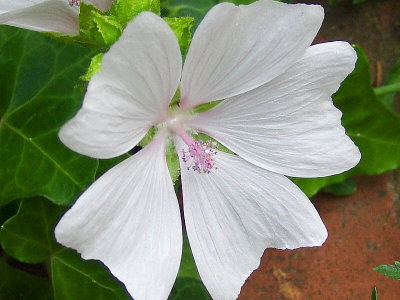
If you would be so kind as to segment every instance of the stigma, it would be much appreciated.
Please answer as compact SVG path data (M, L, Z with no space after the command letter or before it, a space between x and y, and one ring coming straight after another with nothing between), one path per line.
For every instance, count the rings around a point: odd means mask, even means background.
M188 164L187 170L192 170L199 173L210 173L212 169L217 169L215 165L214 157L217 153L217 147L216 143L209 141L206 142L194 140L194 142L188 145L188 149L182 149L182 161Z
M210 141L206 141L196 140L187 133L184 128L179 118L171 118L166 122L166 126L170 132L176 134L183 140L187 147L181 150L180 156L182 160L187 166L187 170L192 170L196 172L201 173L209 174L213 169L217 169L215 162L215 156L217 153L217 143Z

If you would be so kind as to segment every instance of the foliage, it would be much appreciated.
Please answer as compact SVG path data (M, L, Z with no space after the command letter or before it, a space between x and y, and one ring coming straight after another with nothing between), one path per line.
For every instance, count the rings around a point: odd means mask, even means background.
M394 87L395 85L399 86L400 84L400 59L395 65L391 71L389 75L389 78L384 87L377 88L376 87L375 92L378 96L378 97L387 107L392 108L393 108L394 101L396 96L399 89L398 87L397 90L393 89L388 92L388 87ZM385 93L382 92L387 92Z
M376 287L374 287L372 291L371 298L371 300L378 300L378 291Z
M356 190L357 189L357 185L356 181L352 178L350 177L341 182L329 185L322 189L323 192L327 192L338 196L345 196L353 194Z
M46 279L20 270L11 266L4 257L0 257L0 299L15 300L28 299L49 300L53 299L52 295L51 286L50 282Z
M400 280L400 262L396 261L395 260L394 265L381 265L373 269L378 272L379 272L384 275L388 276L396 280Z
M118 39L128 22L143 11L150 11L156 14L160 14L159 0L115 0L108 12L103 12L90 5L83 2L80 3L80 13L79 17L80 27L80 34L74 37L58 34L51 33L49 35L62 41L73 43L77 43L101 49L105 49L112 45Z
M0 155L8 158L0 160L0 204L5 204L15 199L41 195L58 204L70 204L94 179L94 175L98 164L96 160L76 154L68 149L58 140L57 133L59 129L80 107L84 91L83 87L79 85L79 78L85 71L89 63L92 50L75 45L68 45L52 41L41 34L3 26L0 30L0 83L1 87L0 102Z

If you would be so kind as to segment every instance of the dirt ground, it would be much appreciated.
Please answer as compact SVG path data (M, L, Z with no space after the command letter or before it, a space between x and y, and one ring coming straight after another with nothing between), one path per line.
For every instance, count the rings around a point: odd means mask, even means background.
M400 261L400 171L394 171L383 175L357 178L358 190L354 195L347 197L337 197L322 193L312 199L329 231L329 238L323 246L318 248L306 248L295 250L266 250L260 266L246 282L238 299L243 300L256 300L343 299L370 299L372 288L377 285L379 300L400 300L400 282L377 273L371 269L381 264L393 264L394 260ZM343 40L359 45L366 51L371 63L371 79L375 86L385 83L389 71L400 58L400 0L385 1L369 0L362 4L352 5L350 0L329 7L326 1L300 1L310 3L318 3L324 6L326 15L324 23L316 42ZM400 102L397 96L396 110L400 112Z

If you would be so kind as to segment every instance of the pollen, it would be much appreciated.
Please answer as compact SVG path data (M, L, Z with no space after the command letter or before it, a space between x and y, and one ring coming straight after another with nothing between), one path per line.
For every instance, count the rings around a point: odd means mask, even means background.
M194 140L195 141L188 146L188 150L182 149L182 158L183 162L190 164L187 168L188 170L192 170L199 173L210 173L212 169L217 169L215 165L214 157L217 153L217 144L213 142L209 141L206 142Z
M187 170L192 170L196 172L201 173L209 174L213 169L217 169L215 162L215 155L217 154L218 146L216 142L210 141L195 140L193 137L188 134L184 128L183 123L181 119L182 117L178 115L173 115L172 117L168 118L164 124L164 126L168 129L170 133L175 134L180 137L187 146L181 150L181 158L183 162L187 164Z

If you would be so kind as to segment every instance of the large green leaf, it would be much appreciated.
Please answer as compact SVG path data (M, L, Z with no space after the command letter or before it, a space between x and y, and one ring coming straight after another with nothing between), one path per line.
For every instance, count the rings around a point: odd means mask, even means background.
M27 299L38 300L49 300L53 299L51 285L47 279L36 276L15 268L9 265L4 259L0 257L0 299L5 300L23 300Z
M17 214L4 223L0 230L0 241L3 248L10 255L22 262L29 263L37 263L44 262L52 253L58 249L53 237L53 233L50 231L65 209L61 207L49 204L48 201L40 198L36 198L29 200L22 200Z
M118 299L130 299L123 285L115 279L104 265L97 261L92 260L88 261L81 259L77 253L69 249L64 248L56 244L54 237L54 228L63 210L63 209L44 199L36 198L22 201L18 212L15 216L5 223L0 235L0 239L5 252L15 258L23 262L40 262L44 261L49 266L54 293L54 299L59 300L72 299L70 300L103 299L111 300ZM23 299L33 299L31 298L20 298Z
M80 107L85 87L77 85L79 77L84 73L90 61L90 51L80 46L62 44L37 33L5 26L0 26L0 156L4 158L0 162L0 204L4 204L14 199L38 195L42 195L59 204L67 204L72 202L93 179L97 164L97 160L81 156L71 151L60 142L57 135L59 129L76 111Z
M328 185L342 181L353 175L374 175L398 168L400 164L400 116L382 103L376 96L370 82L369 62L363 50L359 47L355 47L358 55L358 59L355 70L346 78L339 90L334 96L334 103L343 113L342 122L346 132L360 149L362 157L360 163L354 168L344 173L334 176L311 179L293 179L295 183L299 185L308 196L312 196L320 189Z
M82 260L76 252L64 248L51 256L51 270L54 293L55 300L83 300L92 299L117 300L131 299L122 284L117 281L110 273L106 267L97 261L88 261Z

